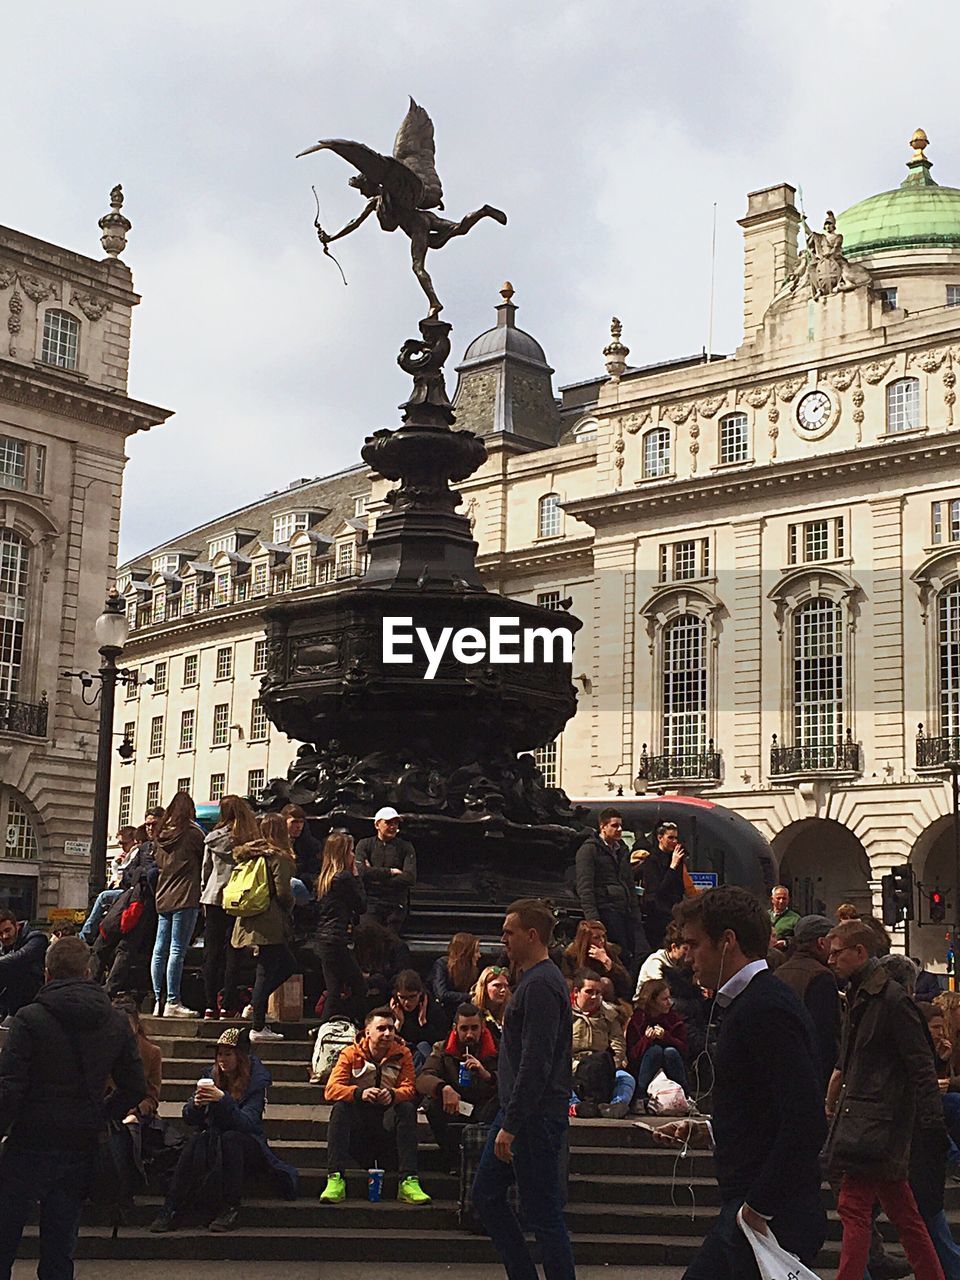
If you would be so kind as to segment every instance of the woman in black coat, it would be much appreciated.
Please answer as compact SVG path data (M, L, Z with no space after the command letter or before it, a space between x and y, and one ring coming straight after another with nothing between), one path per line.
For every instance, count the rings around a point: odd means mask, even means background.
M359 1027L364 1019L366 1000L366 984L361 970L352 952L350 944L353 929L366 906L366 898L355 856L353 839L347 832L333 831L324 844L321 869L317 881L317 924L314 945L323 969L326 991L322 1022L337 1017L346 1017Z

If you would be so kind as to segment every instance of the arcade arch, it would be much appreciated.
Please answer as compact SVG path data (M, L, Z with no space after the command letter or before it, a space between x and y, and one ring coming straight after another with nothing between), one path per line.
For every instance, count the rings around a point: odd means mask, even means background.
M793 823L774 838L772 848L777 861L779 881L791 890L791 905L801 914L823 914L832 920L837 906L843 902L851 902L865 915L873 911L869 859L859 839L846 827L832 819L810 818Z

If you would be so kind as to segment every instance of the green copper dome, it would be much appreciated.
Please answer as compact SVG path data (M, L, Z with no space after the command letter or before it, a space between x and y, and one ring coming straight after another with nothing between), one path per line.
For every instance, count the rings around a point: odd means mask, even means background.
M922 130L918 130L911 142L915 152L908 164L909 175L899 187L870 197L854 205L837 218L837 229L844 235L844 254L853 259L888 250L923 248L960 248L960 189L938 185L931 176L931 163L923 153L928 141Z

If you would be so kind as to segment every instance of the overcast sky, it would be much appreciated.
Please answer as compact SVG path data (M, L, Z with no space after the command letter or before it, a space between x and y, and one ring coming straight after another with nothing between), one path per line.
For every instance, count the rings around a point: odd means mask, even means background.
M411 93L436 120L438 164L449 217L490 202L509 212L506 229L488 220L429 260L459 358L468 340L492 324L501 281L514 282L519 323L541 341L562 385L599 373L611 314L621 315L632 364L698 351L706 342L712 210L718 204L715 349L732 350L741 338L741 217L747 191L785 180L801 185L811 222L902 180L912 130L927 129L935 178L960 186L960 135L956 121L958 11L955 0L935 0L918 11L884 0L784 4L774 0L473 0L353 0L335 5L321 1L178 0L132 5L38 0L5 8L3 20L4 144L2 223L79 251L100 257L97 222L113 184L122 180L133 229L125 256L144 300L134 316L130 395L176 410L168 424L129 441L120 557L127 557L300 477L325 474L355 462L365 435L395 423L406 380L395 365L396 352L425 310L402 233L385 236L372 221L336 247L349 288L316 244L311 183L317 183L326 227L336 229L363 206L345 163L328 152L295 161L294 154L322 137L352 137L388 153Z

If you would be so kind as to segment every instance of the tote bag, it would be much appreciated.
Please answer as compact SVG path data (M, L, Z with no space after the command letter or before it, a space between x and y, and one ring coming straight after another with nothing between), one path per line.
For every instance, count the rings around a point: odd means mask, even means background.
M808 1268L794 1255L789 1253L779 1245L772 1233L759 1234L744 1221L741 1208L737 1215L737 1222L749 1242L756 1260L761 1280L818 1280L816 1274Z

